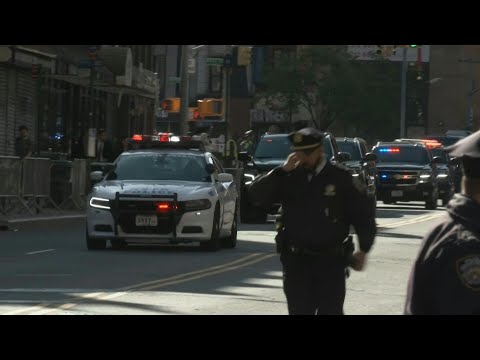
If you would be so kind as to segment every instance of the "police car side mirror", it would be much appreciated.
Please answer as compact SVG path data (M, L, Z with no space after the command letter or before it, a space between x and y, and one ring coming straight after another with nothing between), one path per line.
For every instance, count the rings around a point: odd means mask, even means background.
M207 172L209 175L213 174L216 170L215 166L213 164L209 163L210 164L207 164L205 168Z
M228 173L220 173L218 176L218 181L223 183L224 182L233 182L234 180L233 175Z
M238 160L239 160L246 163L251 161L252 160L252 156L247 153L249 152L239 152L238 156Z
M377 158L376 154L372 153L366 153L363 159L364 161L369 162L374 162L378 159Z
M96 183L102 181L104 175L102 171L95 171L90 173L90 180L94 183Z
M433 157L432 162L432 164L440 164L442 162L442 158L438 156L434 156L436 157Z

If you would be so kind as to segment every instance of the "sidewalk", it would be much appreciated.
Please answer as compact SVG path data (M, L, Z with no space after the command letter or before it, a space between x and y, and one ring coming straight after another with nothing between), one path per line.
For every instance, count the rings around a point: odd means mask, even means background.
M12 214L7 215L7 216L0 214L0 230L9 224L24 223L42 221L52 221L74 219L80 219L86 217L85 210L64 210L60 213L54 209L43 209L40 213L33 215L26 212L22 213Z

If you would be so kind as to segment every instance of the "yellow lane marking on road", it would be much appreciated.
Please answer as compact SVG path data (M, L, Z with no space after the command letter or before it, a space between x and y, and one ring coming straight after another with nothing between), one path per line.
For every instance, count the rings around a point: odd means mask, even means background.
M444 216L446 214L442 213L439 213L441 214L427 215L421 216L406 220L395 222L384 224L379 224L378 227L381 228L394 228L407 225L418 223L430 220L433 220Z
M136 284L118 289L116 293L109 293L103 292L77 295L71 300L75 301L67 304L53 306L53 304L43 303L30 308L18 309L5 314L6 315L10 315L24 313L29 313L37 315L41 315L55 311L59 309L67 309L78 305L78 303L90 300L106 300L122 296L132 291L153 288L159 286L167 286L165 284L172 284L195 280L200 275L208 276L220 272L233 270L250 264L252 259L265 258L261 253L253 253L239 259L223 264L182 274L177 275L162 279ZM276 255L274 254L268 254L269 257Z

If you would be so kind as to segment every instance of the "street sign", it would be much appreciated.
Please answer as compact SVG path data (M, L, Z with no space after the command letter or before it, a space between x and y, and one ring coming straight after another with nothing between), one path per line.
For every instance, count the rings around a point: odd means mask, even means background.
M176 84L181 82L181 78L179 77L168 77L167 82L170 84Z
M210 66L218 66L218 65L222 66L224 63L224 58L207 58L206 61L207 65Z

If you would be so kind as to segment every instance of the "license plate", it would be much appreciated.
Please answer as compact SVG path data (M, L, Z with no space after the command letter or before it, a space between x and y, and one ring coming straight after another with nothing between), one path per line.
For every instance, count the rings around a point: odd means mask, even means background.
M156 215L149 216L137 215L136 218L136 226L141 226L146 227L144 226L152 227L156 227L158 224L158 220Z
M394 197L403 197L403 191L392 191L391 196Z

